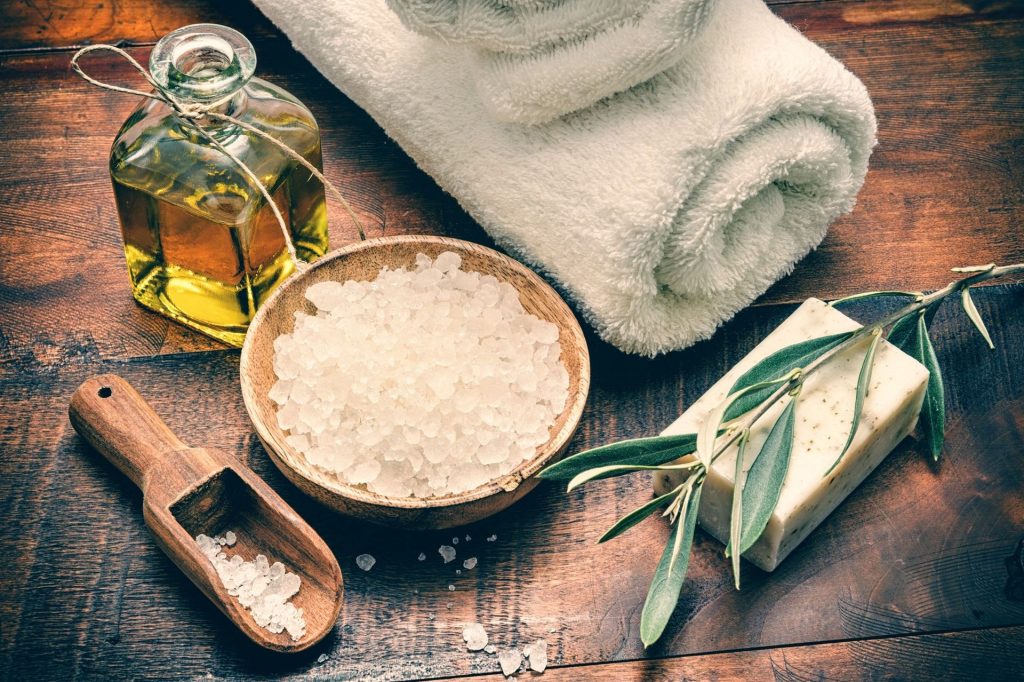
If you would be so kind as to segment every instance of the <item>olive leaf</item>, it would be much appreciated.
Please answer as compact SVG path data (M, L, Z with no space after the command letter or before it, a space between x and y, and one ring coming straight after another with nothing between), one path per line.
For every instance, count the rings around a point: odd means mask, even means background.
M891 297L916 298L922 295L920 292L913 292L893 290L880 290L860 293L834 300L828 303L828 307L834 307L841 304L865 299Z
M639 471L678 471L705 467L698 459L673 465L613 465L591 469L583 472L574 477L567 486L567 492L570 492L576 488L588 482Z
M994 345L988 330L974 302L969 289L965 287L962 291L961 296L962 305L968 317L982 336L990 349L994 349Z
M696 441L696 434L682 434L634 439L613 443L581 452L571 456L544 469L537 474L539 478L549 480L569 480L586 471L599 467L614 465L634 465L657 466L694 452Z
M976 273L989 272L995 268L995 262L983 265L957 267L951 268L951 272L962 273Z
M843 342L855 332L850 331L816 338L794 344L781 349L766 357L742 375L738 379L731 389L730 394L736 393L748 387L778 379L796 368L803 368L828 351ZM748 412L766 400L774 389L769 386L751 391L732 404L724 417L724 421L729 421Z
M921 361L929 372L928 386L921 415L921 419L930 447L933 459L937 461L941 452L944 441L945 419L945 401L943 381L939 364L926 325L925 316L921 316L918 321L919 355Z
M741 435L737 444L737 454L735 467L732 506L730 520L730 538L741 538L742 506L743 492L747 471L744 467L746 449L750 434L749 430L745 430ZM736 588L739 589L740 562L741 556L739 552L731 554L732 566L735 579Z
M713 459L715 442L722 431L722 425L727 415L735 404L749 394L768 389L771 393L781 384L791 381L791 374L779 378L750 385L730 394L717 406L710 413L701 426L697 434L696 451L697 457L709 467Z
M641 522L661 507L667 504L683 489L684 483L668 493L657 497L647 503L627 514L620 519L599 538L598 543L602 543L612 539Z
M881 340L881 330L879 329L872 333L870 342L864 356L856 385L854 408L849 435L837 459L826 472L825 476L829 475L840 462L852 443L860 424L864 401L869 391L873 365L876 352Z
M888 342L894 345L913 357L917 357L913 349L916 344L911 341L916 336L917 330L917 319L920 313L911 313L899 319L892 327L887 336Z
M697 514L704 478L700 477L685 489L685 513L681 515L677 522L672 541L666 544L647 595L641 617L640 631L643 644L648 647L660 638L677 604L688 566L697 518Z
M731 555L742 555L755 543L763 532L778 502L787 473L794 440L796 397L787 403L749 469L742 490L742 523L740 532L737 537L731 537L727 550ZM737 589L739 588L739 575L737 571L735 578Z
M894 324L888 336L890 342L919 361L929 372L928 384L920 417L921 424L933 458L937 460L941 451L944 439L945 415L944 387L940 368L927 329L927 309L905 316Z

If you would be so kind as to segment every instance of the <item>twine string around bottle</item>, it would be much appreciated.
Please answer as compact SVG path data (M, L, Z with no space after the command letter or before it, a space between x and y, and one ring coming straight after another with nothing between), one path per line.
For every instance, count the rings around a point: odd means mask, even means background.
M99 44L85 47L77 51L71 60L71 68L86 81L100 88L156 100L166 103L184 123L195 130L236 165L258 189L275 216L283 236L286 248L298 271L303 271L309 264L298 258L288 225L266 186L250 168L216 139L199 121L205 119L231 123L271 143L312 173L338 200L355 224L360 240L365 240L366 236L362 224L349 204L339 190L307 159L276 138L258 128L229 115L214 110L226 103L234 96L234 91L222 98L206 103L181 101L154 79L150 72L146 69L126 51L113 45ZM154 88L153 93L103 82L88 75L79 64L80 58L90 52L100 50L111 51L127 60L145 79Z

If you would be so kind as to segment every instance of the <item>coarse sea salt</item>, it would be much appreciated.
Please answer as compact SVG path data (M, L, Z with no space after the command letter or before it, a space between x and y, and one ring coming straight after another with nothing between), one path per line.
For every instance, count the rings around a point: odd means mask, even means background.
M488 644L488 636L483 626L478 623L472 623L464 628L463 633L463 637L466 643L467 649L471 651L478 651L484 649Z
M509 649L507 650L502 650L498 652L498 659L503 675L508 677L518 671L522 664L523 660L522 654L516 649Z
M257 554L254 561L246 561L239 555L228 557L221 547L234 545L237 538L235 532L227 531L223 537L212 537L202 534L197 535L195 539L202 553L210 560L229 595L236 597L241 605L249 610L256 624L274 634L287 631L293 641L298 641L305 634L306 626L302 609L295 606L289 600L300 590L301 580L298 575L287 571L281 562L270 563L265 555Z
M305 296L317 308L315 315L297 311L293 331L275 339L273 365L277 380L268 395L277 405L277 423L287 434L287 441L311 465L346 482L391 497L431 497L467 491L506 474L531 457L549 439L549 430L568 399L569 376L561 360L558 327L525 311L515 287L494 277L460 269L460 256L445 251L434 260L420 253L413 269L383 269L374 281L321 282L308 287Z
M547 642L543 639L539 639L525 647L523 653L529 660L530 667L534 672L543 673L547 666Z

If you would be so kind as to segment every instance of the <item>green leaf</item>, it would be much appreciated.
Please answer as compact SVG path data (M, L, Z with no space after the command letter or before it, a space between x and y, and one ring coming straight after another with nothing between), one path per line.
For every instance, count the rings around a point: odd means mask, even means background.
M696 453L698 458L709 467L713 459L716 440L723 431L721 427L732 406L749 394L767 389L771 391L763 398L766 399L776 390L779 385L791 381L788 375L780 378L751 385L731 394L717 406L711 412L701 425L697 435Z
M795 368L802 368L847 339L855 332L851 331L812 339L788 346L773 353L758 363L739 378L730 390L730 395L745 388L785 376ZM768 387L749 392L731 405L723 418L726 422L744 414L763 402L773 392L774 388Z
M921 295L920 292L913 292L893 290L874 291L864 292L845 297L832 301L827 305L834 307L844 303L873 298L896 297L917 298Z
M567 493L588 482L639 471L674 471L699 468L703 468L703 463L699 459L674 465L657 465L653 466L637 465L614 465L595 468L581 473L572 479L567 486Z
M874 359L881 340L881 329L872 334L870 342L864 356L858 378L856 388L854 409L848 437L838 457L825 474L826 477L834 470L848 450L857 432L861 419L864 401L869 391Z
M778 502L782 487L787 474L794 439L796 398L789 401L778 418L748 471L742 493L742 504L743 520L738 554L742 555L756 542L764 530ZM735 548L730 540L729 550L734 552Z
M583 472L599 467L619 464L657 466L694 452L696 441L696 434L682 434L626 440L591 449L575 454L540 471L536 476L548 480L570 480Z
M964 288L961 295L962 305L967 315L984 339L991 350L995 348L988 330L972 298L969 288Z
M890 343L894 345L913 357L917 358L916 347L917 322L920 312L913 312L901 318L893 325L888 334L887 339Z
M670 492L655 498L624 516L599 538L598 543L602 543L614 538L641 522L661 507L666 505L678 494L685 484L682 484Z
M690 552L692 545L703 481L703 478L686 489L685 513L678 519L672 539L666 546L649 589L642 613L640 630L643 644L648 647L660 638L677 604L688 566Z
M975 273L988 272L996 268L995 263L991 263L984 265L959 267L950 268L952 272L961 273Z
M945 402L943 382L941 372L934 349L928 334L924 316L918 320L919 334L919 359L929 371L928 386L921 415L924 430L934 461L938 460L944 441L945 415Z
M743 492L747 472L744 466L746 448L749 438L749 431L744 431L738 442L736 463L734 473L734 488L730 521L730 538L740 538L742 534L742 506ZM734 552L731 556L736 590L740 589L740 563L741 555ZM727 556L729 551L727 546Z
M893 327L889 334L889 341L916 359L929 370L928 385L921 411L920 421L933 458L937 460L943 446L945 421L945 407L944 390L941 372L927 329L927 309L900 319Z

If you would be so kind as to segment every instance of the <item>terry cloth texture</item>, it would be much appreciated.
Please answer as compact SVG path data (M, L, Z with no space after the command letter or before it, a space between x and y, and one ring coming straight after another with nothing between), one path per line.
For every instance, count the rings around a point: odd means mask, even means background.
M690 42L700 32L715 0L558 0L514 6L499 0L388 0L391 7L411 30L448 42L466 45L477 91L488 111L499 120L529 124L543 123L588 106L605 97L637 85L678 62Z
M838 62L771 13L759 0L716 0L714 11L679 63L648 81L572 115L536 127L505 123L490 116L476 94L467 51L408 31L382 0L255 0L321 72L363 108L505 248L556 281L602 338L627 352L651 355L686 347L707 336L786 273L823 238L830 221L853 208L877 131L871 102L863 85Z
M527 53L568 41L580 40L612 24L638 17L653 0L551 0L543 2L513 4L500 0L386 0L391 8L408 28L424 35L445 41L497 52Z

